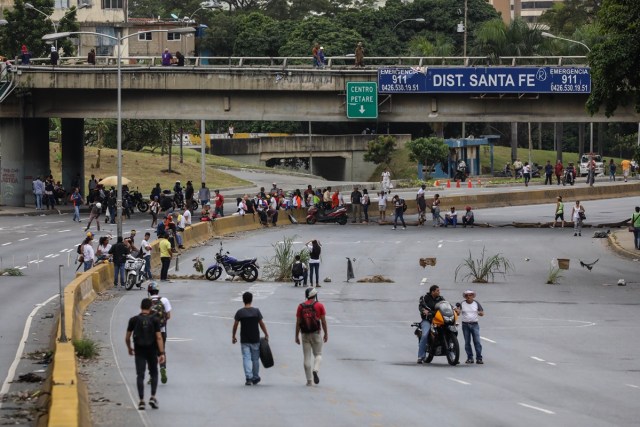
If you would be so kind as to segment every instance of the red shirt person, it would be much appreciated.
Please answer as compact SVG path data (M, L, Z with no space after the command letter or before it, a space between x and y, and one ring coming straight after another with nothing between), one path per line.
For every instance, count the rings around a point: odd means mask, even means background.
M557 160L557 162L555 166L555 175L557 179L557 185L560 185L562 175L563 171L564 168L562 163L561 160Z
M224 197L225 196L221 195L219 190L215 190L215 194L214 201L215 212L218 217L224 217L223 213Z
M328 332L326 320L326 310L323 304L317 301L318 288L310 287L305 292L307 300L298 306L296 314L296 322L295 343L300 344L302 340L304 359L304 367L308 387L320 382L318 374L322 358L322 351L323 343L328 342ZM320 334L323 329L324 337Z

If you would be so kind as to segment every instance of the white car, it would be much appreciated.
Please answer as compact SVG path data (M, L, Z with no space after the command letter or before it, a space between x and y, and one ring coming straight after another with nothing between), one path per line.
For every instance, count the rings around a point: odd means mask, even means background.
M582 176L586 176L588 173L588 164L591 156L585 154L581 156L579 167L581 177ZM596 176L604 174L604 164L601 156L596 154L592 156L595 161L596 165Z

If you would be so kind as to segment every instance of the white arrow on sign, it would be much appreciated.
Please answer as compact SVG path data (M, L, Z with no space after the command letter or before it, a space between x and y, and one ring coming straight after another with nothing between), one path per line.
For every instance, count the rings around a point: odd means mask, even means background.
M365 110L364 106L362 105L361 104L359 111L361 114L364 114Z

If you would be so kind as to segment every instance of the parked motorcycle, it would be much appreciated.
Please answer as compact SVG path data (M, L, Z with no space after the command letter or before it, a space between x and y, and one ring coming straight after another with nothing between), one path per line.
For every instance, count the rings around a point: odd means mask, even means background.
M146 212L149 208L149 203L145 200L144 199L142 194L138 191L132 191L128 194L130 194L131 202L131 206L136 206L139 211L142 212Z
M315 224L316 222L331 223L337 223L341 225L345 225L348 221L347 208L343 206L339 206L335 208L328 210L323 210L318 206L314 205L314 206L309 207L307 214L306 221L307 224Z
M142 284L145 280L146 276L145 272L146 262L143 258L136 258L129 254L125 263L125 276L126 280L125 287L127 290L131 290L135 284L140 289Z
M444 300L435 305L435 314L429 314L433 316L430 331L425 332L431 334L429 344L427 348L427 355L425 359L425 363L430 363L435 356L446 356L447 361L450 365L454 366L459 363L459 357L460 349L457 337L458 332L456 327L457 315L450 304ZM416 328L414 334L420 339L425 331L422 330L419 322L411 325Z
M221 275L223 267L227 274L233 278L237 276L248 282L252 282L256 280L258 276L258 269L257 258L238 260L237 258L230 256L228 251L224 252L223 247L221 242L220 248L216 256L216 263L208 267L205 273L206 279L213 281L218 279Z
M454 175L454 180L460 180L461 182L465 182L466 178L468 177L468 173L467 169L466 162L462 161L460 161L457 166L456 168L456 172Z

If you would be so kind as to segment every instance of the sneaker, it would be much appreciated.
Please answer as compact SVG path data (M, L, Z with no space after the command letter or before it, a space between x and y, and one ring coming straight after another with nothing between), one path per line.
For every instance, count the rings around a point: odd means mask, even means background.
M260 384L261 378L259 377L254 379L253 378L252 383L253 385L257 385L259 382Z
M162 384L166 384L168 379L167 376L166 367L161 367L160 370L161 378L161 382Z
M144 401L140 401L138 405L138 410L145 410L146 408L145 403Z
M249 386L253 385L253 382L251 380L247 379L245 383L245 386Z
M318 372L317 371L313 371L314 384L319 384L320 380L318 374Z
M151 397L149 400L149 405L154 409L159 409L159 407L157 399L155 397Z
M317 284L316 283L316 287L323 287L321 285Z
M396 230L396 227L395 226L391 229Z
M403 226L402 229L405 230L406 230L406 226Z
M418 358L416 363L419 364L423 364L424 360L423 362L423 358Z
M483 360L481 359L477 359L476 362L476 364L483 364Z
M473 364L474 362L474 360L470 358L468 359L467 359L465 363L468 364Z

